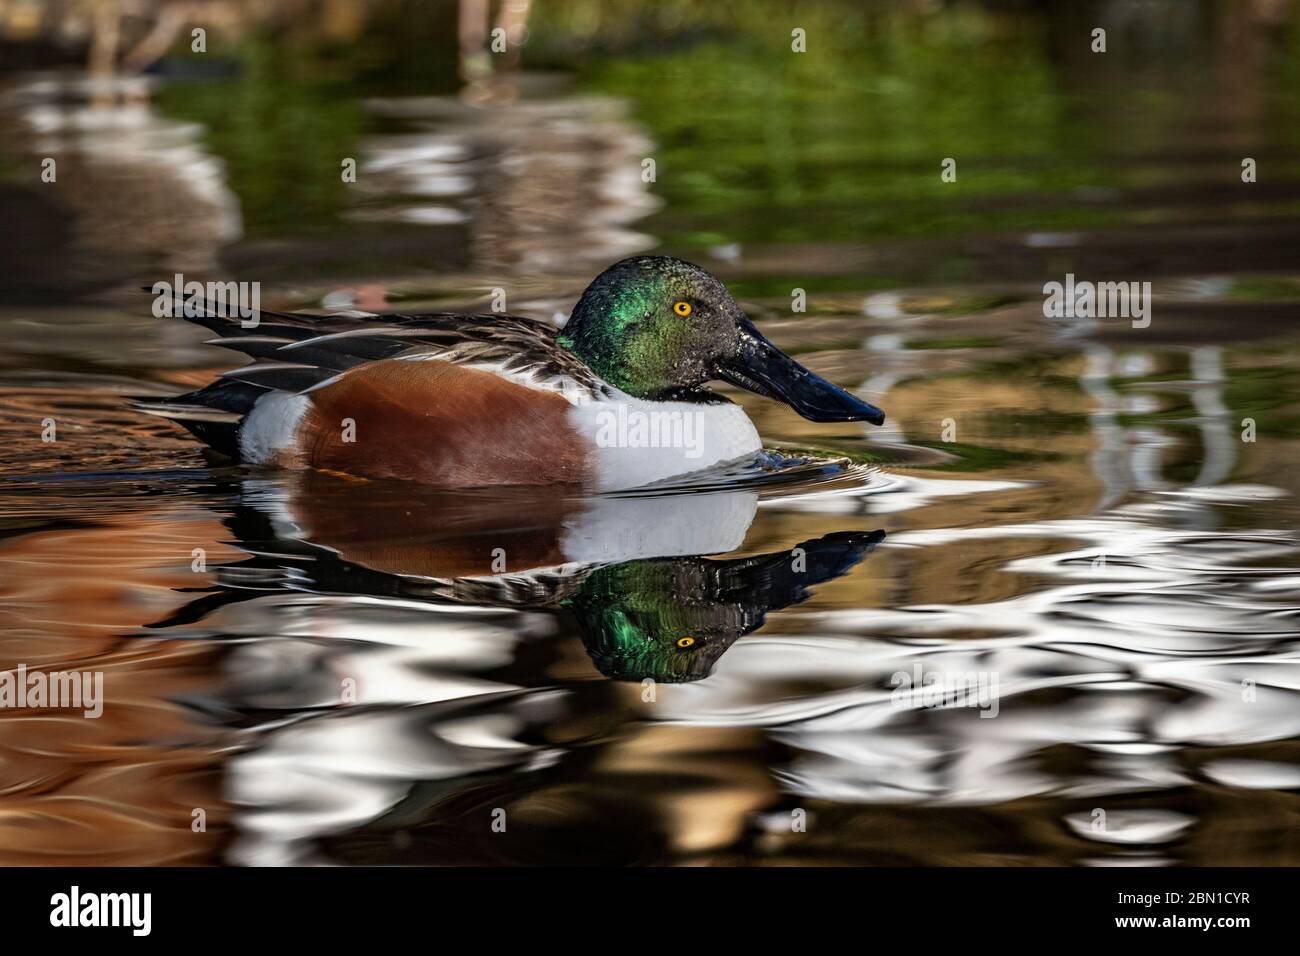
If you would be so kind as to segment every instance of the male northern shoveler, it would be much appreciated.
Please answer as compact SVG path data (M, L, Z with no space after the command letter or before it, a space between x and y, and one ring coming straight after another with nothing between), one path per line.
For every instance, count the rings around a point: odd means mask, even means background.
M602 491L638 487L754 455L762 448L758 433L741 407L705 387L720 379L782 402L813 422L884 421L884 413L803 367L768 341L752 324L720 281L694 264L670 257L640 256L618 261L588 286L563 329L516 316L451 314L312 316L263 311L254 329L206 310L185 317L218 333L217 343L256 359L195 393L138 403L146 411L176 420L218 451L250 464L323 469L361 477L396 477L447 487L571 483Z

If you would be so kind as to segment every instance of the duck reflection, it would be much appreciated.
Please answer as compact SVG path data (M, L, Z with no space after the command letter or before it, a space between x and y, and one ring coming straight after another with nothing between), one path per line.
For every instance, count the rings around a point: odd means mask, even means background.
M630 561L599 568L588 575L574 594L563 602L575 612L585 648L600 672L611 679L686 682L707 677L717 660L738 638L762 626L767 612L798 604L810 596L809 586L840 576L861 560L885 535L878 531L836 533L803 543L790 550L728 560L713 560L700 557Z
M451 492L314 474L285 480L248 479L227 525L249 558L217 568L217 586L155 627L195 622L217 607L263 595L269 587L333 594L398 598L487 608L568 612L594 665L608 679L686 682L708 677L718 659L738 638L763 626L767 613L797 604L810 597L812 587L845 574L883 540L884 532L835 532L782 551L732 558L706 557L738 550L757 512L758 491L734 490L707 493L590 498L532 490L484 493Z
M225 522L245 557L209 568L217 583L158 626L224 641L221 683L193 703L237 729L240 747L225 764L223 788L234 808L231 862L281 865L336 862L473 863L594 859L626 862L657 854L678 802L714 793L732 808L767 798L771 783L728 758L656 777L661 789L633 800L609 789L610 773L593 767L637 756L620 742L645 705L643 696L616 681L682 682L703 679L736 639L761 627L768 612L806 600L811 588L849 570L883 538L882 532L833 534L767 554L737 556L758 510L759 493L751 488L687 494L586 498L557 491L460 493L312 474L243 480ZM596 679L564 635L576 634L604 680ZM506 808L512 822L507 836L489 828L497 808ZM588 798L572 785L576 775L595 784Z

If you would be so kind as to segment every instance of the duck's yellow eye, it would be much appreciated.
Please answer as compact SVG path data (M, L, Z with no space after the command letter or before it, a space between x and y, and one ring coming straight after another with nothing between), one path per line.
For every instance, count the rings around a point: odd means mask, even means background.
M689 302L679 301L673 305L674 312L678 315L684 317L689 316L692 312L692 307Z
M693 646L696 640L688 635L677 640L676 643L679 648L687 648ZM689 306L687 306L688 310Z

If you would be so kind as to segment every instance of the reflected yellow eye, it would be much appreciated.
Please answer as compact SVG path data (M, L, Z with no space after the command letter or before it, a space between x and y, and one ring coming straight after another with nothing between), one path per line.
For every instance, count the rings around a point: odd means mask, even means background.
M687 302L683 301L679 301L674 304L673 309L676 314L683 317L689 316L692 312L692 306Z
M689 636L680 638L676 641L676 645L680 648L687 648L693 646L695 639Z

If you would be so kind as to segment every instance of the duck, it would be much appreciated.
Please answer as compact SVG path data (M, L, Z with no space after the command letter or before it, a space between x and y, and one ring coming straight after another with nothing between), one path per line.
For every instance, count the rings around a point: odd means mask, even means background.
M809 421L884 423L884 412L806 368L771 343L754 325L721 281L698 265L671 256L645 255L623 259L604 270L587 286L562 327L510 314L307 314L260 310L253 323L188 298L179 315L218 334L211 342L254 359L195 392L136 401L136 409L176 421L220 454L247 465L299 470L316 469L361 479L400 479L443 488L562 484L607 493L670 483L696 472L754 459L763 449L758 431L741 406L708 386L721 381L785 404Z

